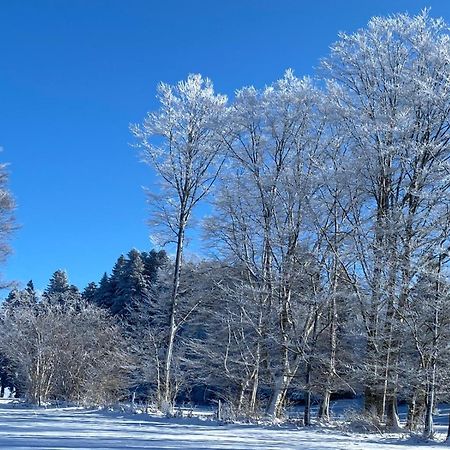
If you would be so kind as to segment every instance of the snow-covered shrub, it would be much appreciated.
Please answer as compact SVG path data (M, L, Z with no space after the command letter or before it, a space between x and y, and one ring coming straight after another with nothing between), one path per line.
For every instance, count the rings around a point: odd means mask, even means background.
M161 413L167 417L174 417L174 408L172 403L164 400L161 402L160 409Z
M117 401L126 385L125 378L127 359L119 328L112 320L105 310L85 302L78 296L71 293L72 297L54 299L48 298L39 302L17 305L12 308L4 307L0 319L1 351L11 359L24 385L26 399L32 403L40 405L49 400L65 401L93 405L103 405Z
M362 411L350 410L346 412L344 420L343 425L344 430L354 433L383 433L383 426L380 422L378 417L376 414L372 414L368 412Z

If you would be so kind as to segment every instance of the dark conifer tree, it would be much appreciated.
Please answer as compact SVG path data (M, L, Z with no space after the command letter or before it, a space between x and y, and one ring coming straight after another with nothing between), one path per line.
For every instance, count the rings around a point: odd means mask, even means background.
M144 273L149 283L153 285L157 280L158 270L168 263L169 259L165 251L163 250L158 252L154 250L149 251L151 252L142 252L141 256L144 263Z
M7 310L11 310L15 308L21 304L21 299L22 297L20 292L18 289L14 288L9 293L4 302L3 307Z
M96 283L94 282L90 282L86 287L82 293L82 299L90 303L96 303L96 297L98 289Z
M125 316L129 310L129 309L145 301L149 298L151 290L151 283L149 277L146 276L145 271L145 265L141 253L134 249L127 254L127 262L124 274L121 299L123 303L120 305L121 313Z
M113 314L117 314L121 312L121 306L124 302L125 288L126 284L125 279L125 273L127 261L124 255L120 255L115 264L112 270L109 280L112 297L110 301L110 309Z
M94 300L97 305L104 308L110 308L112 304L114 292L112 288L112 285L108 276L106 272L105 272L100 280L99 285L95 293Z

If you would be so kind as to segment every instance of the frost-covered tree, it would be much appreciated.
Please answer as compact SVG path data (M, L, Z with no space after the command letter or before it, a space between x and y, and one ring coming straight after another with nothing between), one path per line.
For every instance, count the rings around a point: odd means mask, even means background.
M68 284L66 275L62 272L57 272L53 277L43 299L37 300L31 285L18 293L21 300L5 302L0 311L0 352L7 360L12 372L15 376L14 387L24 388L24 395L33 403L40 404L45 401L58 399L88 404L102 404L119 399L126 388L128 358L120 329L104 309L82 300L80 295L74 295L74 288Z
M313 194L316 185L315 172L319 154L322 125L316 110L320 95L309 80L296 78L291 71L287 71L284 77L261 91L251 87L238 91L230 113L228 139L229 166L215 204L216 213L209 223L210 232L225 254L242 263L247 272L247 279L259 311L253 319L257 327L256 334L261 338L255 353L258 360L264 352L268 355L266 363L271 379L271 398L267 406L267 413L272 416L279 415L289 386L303 362L304 348L312 330L313 309L303 308L301 299L306 297L316 288L313 271L309 272L311 259L305 256L312 242L308 237L308 197ZM256 387L259 382L259 368L251 381ZM309 277L307 288L303 276ZM260 367L262 361L256 361L256 366Z
M404 313L408 306L410 295L426 253L438 244L435 228L447 213L449 161L450 103L449 37L443 21L431 19L426 11L418 16L399 15L385 18L372 18L367 27L351 35L341 34L339 41L331 47L331 55L323 63L327 76L327 94L332 114L340 125L346 149L354 171L356 181L353 185L357 196L347 216L354 228L355 267L354 278L360 310L366 332L365 389L366 408L381 417L386 416L389 426L398 427L398 418L396 408L398 389L400 355L404 344L400 338Z
M135 360L136 370L132 373L134 388L149 401L161 406L165 405L165 391L164 387L165 361L167 338L171 326L170 315L170 301L174 264L167 263L159 269L157 279L152 287L150 295L131 305L126 318L126 328L131 344L131 351ZM209 263L187 261L184 265L182 278L180 282L179 293L179 304L175 314L175 321L178 327L178 345L174 347L172 366L171 398L167 408L174 402L179 394L186 396L192 388L202 383L201 374L200 359L191 351L192 341L203 335L203 331L206 326L206 312L211 302L211 273L213 269Z
M17 364L14 359L7 356L11 351L11 349L0 350L0 374L1 388L0 397L3 397L6 387L13 391L16 397L21 397L26 382L19 376ZM30 280L27 284L25 289L20 290L16 288L11 291L5 300L2 305L2 310L7 314L12 315L19 314L23 310L36 310L39 299L34 289L33 282Z
M70 285L66 271L62 270L56 270L52 276L46 289L43 294L43 300L49 303L58 304L62 306L71 304L78 301L80 297L79 289L74 285Z
M94 300L97 305L104 308L111 308L112 303L114 298L114 290L107 273L105 272L99 282L98 287L95 292Z
M8 185L8 180L9 176L7 170L7 165L3 163L0 166L0 262L4 262L11 252L11 249L9 243L10 238L13 232L17 227L14 215L15 203L13 196L10 191ZM6 287L7 283L1 282L0 287Z
M138 304L150 296L151 290L151 284L145 272L146 270L144 260L140 252L134 249L127 254L127 260L123 275L123 282L121 288L121 297L123 298L122 311L134 304Z
M3 304L3 307L12 310L20 306L25 305L37 305L38 298L34 288L33 282L30 280L27 284L25 289L21 290L16 288L12 290L6 298Z
M82 293L82 297L86 302L95 303L95 300L98 288L96 283L94 282L90 282L85 288Z
M157 251L153 250L149 252L142 252L141 255L144 265L144 276L146 277L148 284L153 285L157 280L158 274L160 269L164 267L169 261L167 254L164 250Z
M94 283L90 283L85 289L82 295L84 299L92 301L98 305L107 309L113 314L124 318L133 304L145 301L145 297L149 296L153 285L156 282L158 270L166 263L167 256L164 251L157 252L153 250L149 252L143 252L133 249L126 256L120 255L112 269L111 277L104 273L98 285Z
M166 229L165 241L175 242L176 252L169 312L170 322L165 353L164 382L164 402L170 402L172 395L171 390L172 366L174 346L179 326L175 321L178 306L180 281L186 229L192 217L194 209L203 198L208 194L216 179L223 161L222 118L225 111L226 97L215 94L212 83L209 79L204 79L199 75L190 75L186 81L181 81L173 86L161 83L158 88L159 110L148 114L142 124L132 126L131 131L137 139L145 162L149 164L160 177L160 194L150 196L150 202L153 212L152 222Z

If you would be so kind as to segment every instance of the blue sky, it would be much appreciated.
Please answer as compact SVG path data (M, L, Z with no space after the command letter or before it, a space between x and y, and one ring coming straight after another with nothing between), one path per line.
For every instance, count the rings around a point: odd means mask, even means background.
M150 170L138 160L128 128L129 123L141 121L146 112L156 107L155 88L159 81L173 83L191 73L200 73L213 79L217 91L232 96L236 88L252 84L260 87L280 77L286 68L292 67L298 75L313 74L320 58L326 55L330 44L336 40L338 31L353 31L365 25L371 16L403 12L417 13L425 7L431 7L431 14L450 21L450 1L280 0L158 0L19 0L0 0L0 145L3 149L0 160L10 163L10 184L18 203L17 219L21 227L12 240L14 253L2 270L6 278L24 283L32 278L38 288L44 288L55 269L66 269L72 282L82 288L91 280L97 281L104 271L109 271L118 256L134 247L143 250L150 250L149 230L146 224L148 213L142 186L151 187L155 181Z

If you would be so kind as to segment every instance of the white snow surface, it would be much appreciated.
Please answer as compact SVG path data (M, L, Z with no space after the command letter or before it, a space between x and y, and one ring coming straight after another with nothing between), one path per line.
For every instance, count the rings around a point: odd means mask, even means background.
M239 424L221 425L214 421L197 418L176 418L170 419L162 417L76 408L61 408L33 409L18 405L1 403L0 408L0 449L7 449L134 449L224 449L247 450L262 449L266 450L297 449L346 450L356 449L365 450L393 450L408 449L412 450L425 449L430 450L443 449L443 443L427 443L407 437L400 436L360 435L348 434L333 428L317 428L309 429L284 426L266 426Z

